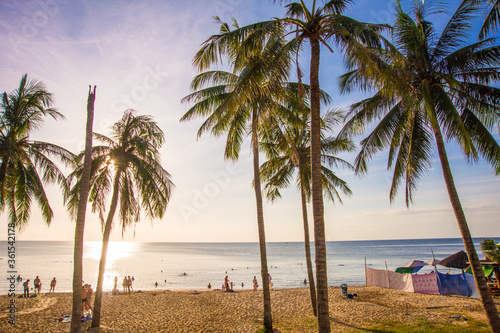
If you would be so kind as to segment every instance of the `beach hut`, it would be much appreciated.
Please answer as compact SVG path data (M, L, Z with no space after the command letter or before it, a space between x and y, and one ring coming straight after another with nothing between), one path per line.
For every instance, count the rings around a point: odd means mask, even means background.
M446 267L453 268L458 268L463 270L467 268L469 266L468 261L468 257L465 251L462 250L440 261L439 264Z

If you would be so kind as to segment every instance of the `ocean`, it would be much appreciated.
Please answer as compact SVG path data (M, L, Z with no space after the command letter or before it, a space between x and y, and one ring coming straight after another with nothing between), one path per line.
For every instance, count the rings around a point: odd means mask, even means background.
M111 242L109 247L104 286L105 291L112 290L114 277L118 275L119 289L124 276L134 276L133 290L204 290L210 282L213 288L221 288L226 275L235 283L234 290L251 290L253 275L260 281L260 257L258 243L163 243ZM415 259L427 261L432 259L432 250L436 259L440 260L454 253L465 249L461 239L409 239L403 240L349 241L327 242L328 285L337 286L343 283L350 285L365 285L365 257L368 267L393 270L410 262ZM32 282L38 274L42 282L42 292L48 292L50 283L53 277L57 278L56 292L68 292L72 290L73 250L73 242L43 241L16 241L15 246L15 272L25 280L29 278ZM267 243L268 266L275 288L285 288L304 287L304 281L307 277L304 246L303 242ZM101 246L101 242L86 242L84 249L84 281L95 286L97 282L97 275ZM12 274L7 266L8 258L8 244L3 240L0 244L0 294L7 294L9 287L8 277ZM480 238L474 240L479 257L483 257L480 248ZM16 293L22 294L22 283L16 283ZM431 271L435 268L427 265L420 272ZM439 271L447 272L448 268L437 266ZM451 273L461 271L452 269Z

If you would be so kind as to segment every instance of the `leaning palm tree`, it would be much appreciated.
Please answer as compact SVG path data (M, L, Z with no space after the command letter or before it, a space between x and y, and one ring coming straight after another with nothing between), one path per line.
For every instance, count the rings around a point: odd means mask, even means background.
M195 103L180 120L185 121L200 117L207 117L198 132L198 137L207 130L216 136L227 135L224 157L233 160L238 159L241 146L248 133L251 137L251 144L253 157L254 187L257 209L257 217L264 309L264 325L266 332L272 332L272 323L271 302L269 286L262 197L259 170L259 138L262 134L262 125L273 116L283 116L277 102L284 88L282 83L288 74L290 60L286 57L281 57L283 45L278 38L272 36L259 40L263 31L258 28L244 36L243 40L254 39L246 49L242 47L242 39L236 35L240 32L238 24L234 21L236 32L231 30L228 24L221 22L221 34L212 36L205 42L195 57L194 63L201 72L217 63L219 59L225 57L232 68L232 72L216 70L202 72L193 79L191 87L194 92L184 98L183 102Z
M469 45L467 39L473 20L479 9L472 0L462 2L439 36L425 14L430 8L416 1L412 10L414 17L404 12L399 3L395 5L396 16L392 38L395 44L388 42L385 50L361 48L359 53L353 48L349 61L352 70L345 74L340 80L343 91L348 91L355 86L364 89L372 87L377 90L373 96L353 105L345 130L357 134L362 133L367 124L376 123L375 129L361 142L361 149L354 166L359 174L367 171L367 162L379 150L389 147L388 169L394 165L394 173L390 193L391 202L395 197L400 186L404 183L407 206L412 202L412 195L420 178L430 167L434 141L436 145L447 190L471 265L476 284L492 331L500 333L500 320L486 283L454 182L448 159L444 140L455 140L469 161L476 161L481 156L492 165L496 173L500 175L500 147L490 132L498 121L500 109L500 89L490 85L500 77L500 48L493 39L486 39Z
M108 245L114 216L118 209L122 230L122 236L127 227L140 221L140 214L142 209L146 210L146 215L151 218L162 218L164 214L171 195L173 185L170 174L161 166L158 151L164 141L164 134L152 118L144 115L136 116L134 110L127 110L119 121L113 125L111 138L94 132L94 138L105 144L92 147L92 159L90 177L90 191L89 198L93 212L97 211L103 225L103 239L94 307L92 327L99 327L103 285ZM73 186L67 195L69 211L74 215L79 202L79 192L82 185L81 178L83 170L83 154L79 154L78 159L78 166L68 177L68 184ZM107 195L112 191L107 217L104 219Z
M55 183L65 186L64 176L57 166L49 157L53 156L58 157L64 163L70 165L73 156L70 152L59 146L46 142L30 140L30 135L42 126L45 117L49 116L56 120L64 118L62 114L52 107L52 94L48 92L46 87L41 81L29 80L26 74L21 79L19 87L10 93L3 93L1 105L0 124L0 213L7 208L9 215L9 223L21 228L28 223L31 213L31 204L33 199L37 200L44 221L49 225L54 215L44 188L44 184ZM40 170L44 176L38 175Z
M74 239L73 282L73 301L72 318L70 332L74 333L81 332L81 323L80 316L82 312L82 290L81 283L83 275L83 256L85 220L90 179L92 140L92 134L94 115L94 110L96 87L92 90L91 85L89 87L87 107L86 136L80 190L77 197L82 198L78 203L76 215L75 235Z
M289 104L295 114L299 114L302 122L284 123L278 119L268 124L268 129L265 141L261 144L269 159L261 167L261 173L265 188L267 198L273 201L281 197L280 189L288 186L292 180L296 170L297 172L296 183L301 195L302 212L304 232L306 262L313 314L317 316L317 304L313 270L312 265L310 245L309 226L307 215L307 204L311 196L310 140L309 121L309 110L306 101L296 102L298 95L296 94ZM335 174L329 167L341 166L353 169L352 165L335 155L342 152L349 152L354 150L354 144L350 139L325 137L322 132L322 161L328 166L322 166L322 180L324 192L328 199L342 201L337 189L338 188L346 195L350 195L351 191L345 182L339 178ZM324 115L321 122L323 130L332 131L334 127L339 126L343 118L342 112L331 110Z

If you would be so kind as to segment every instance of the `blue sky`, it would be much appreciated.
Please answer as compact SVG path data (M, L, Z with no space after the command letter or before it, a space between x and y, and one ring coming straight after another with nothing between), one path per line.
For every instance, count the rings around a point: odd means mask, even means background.
M216 15L229 22L233 15L241 25L280 16L285 10L268 0L160 1L95 1L39 0L18 2L0 1L0 92L15 90L23 73L43 81L54 95L56 108L65 115L66 121L48 121L33 137L60 145L76 153L83 150L88 84L97 85L94 132L106 134L111 124L118 120L125 109L132 108L154 117L166 135L166 142L161 151L163 165L172 175L176 188L164 219L152 221L144 219L125 234L125 240L206 242L227 241L258 241L250 152L247 143L239 161L234 163L223 160L224 140L206 135L196 141L196 132L202 120L181 124L179 120L189 107L179 101L189 93L189 83L196 73L191 64L193 56L203 41L219 29L211 18ZM392 172L386 170L387 152L380 152L369 165L369 173L361 179L344 170L337 171L351 186L353 197L344 199L343 205L324 202L327 240L338 240L460 237L447 195L436 153L431 168L421 181L415 196L415 204L406 209L402 195L391 205L388 198ZM449 145L449 155L456 183L473 237L499 236L498 229L500 210L500 178L493 175L491 168L483 163L467 165L462 155L453 145ZM303 236L299 193L292 187L275 204L266 203L264 209L267 241L301 241ZM23 240L73 240L74 226L63 206L57 187L47 186L55 216L49 228L42 221L35 205L30 223L17 239ZM342 57L338 52L331 54L323 48L320 73L321 87L333 97L335 107L346 107L361 98L361 94L339 95L336 80L343 71ZM361 20L379 23L389 23L391 18L391 1L356 1L346 14ZM101 240L100 226L96 215L88 211L85 233L86 240ZM122 240L118 226L112 234L112 240ZM0 239L6 239L6 227L0 229ZM343 157L351 162L355 159L352 153ZM307 49L301 60L307 63Z

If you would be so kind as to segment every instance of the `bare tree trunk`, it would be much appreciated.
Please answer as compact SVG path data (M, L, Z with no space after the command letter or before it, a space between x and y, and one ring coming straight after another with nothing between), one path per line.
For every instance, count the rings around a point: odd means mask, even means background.
M312 203L314 223L315 247L315 256L317 287L318 321L318 328L320 333L330 333L330 326L328 296L327 268L325 235L324 214L321 171L321 136L320 113L320 97L319 74L320 49L319 40L310 37L311 50L310 73L310 86L311 140L311 163L312 185Z
M253 158L254 180L254 187L256 198L259 241L261 265L261 274L263 291L264 309L264 324L265 332L273 332L272 323L271 301L269 283L269 277L267 263L266 245L264 223L262 198L260 177L259 168L259 153L258 144L257 121L256 111L253 112L252 127L252 144Z
M317 303L315 285L314 278L314 274L312 266L311 252L310 247L310 242L309 227L307 215L306 195L305 194L303 180L303 175L299 175L301 184L301 194L302 210L304 230L305 248L306 261L310 292L311 300L313 311L314 316L317 316Z
M93 316L92 323L91 327L100 327L101 311L102 299L103 287L104 275L106 266L107 254L112 223L118 204L119 184L119 180L121 172L120 170L117 170L115 177L113 186L113 190L109 212L106 220L103 235L100 263L99 264L98 280L97 284L93 310Z
M467 253L475 281L482 303L485 312L487 316L489 325L492 332L500 333L500 319L487 284L478 256L476 252L466 219L465 215L462 208L454 182L447 156L440 128L436 125L433 126L437 144L439 156L448 193L464 243L465 249Z
M75 227L74 250L74 257L73 261L74 265L73 280L73 299L72 318L70 332L79 332L82 330L81 319L82 295L83 255L84 231L86 210L88 197L91 161L92 138L93 118L94 118L95 86L93 92L89 85L87 108L86 139L85 144L84 163L79 198L76 226Z

